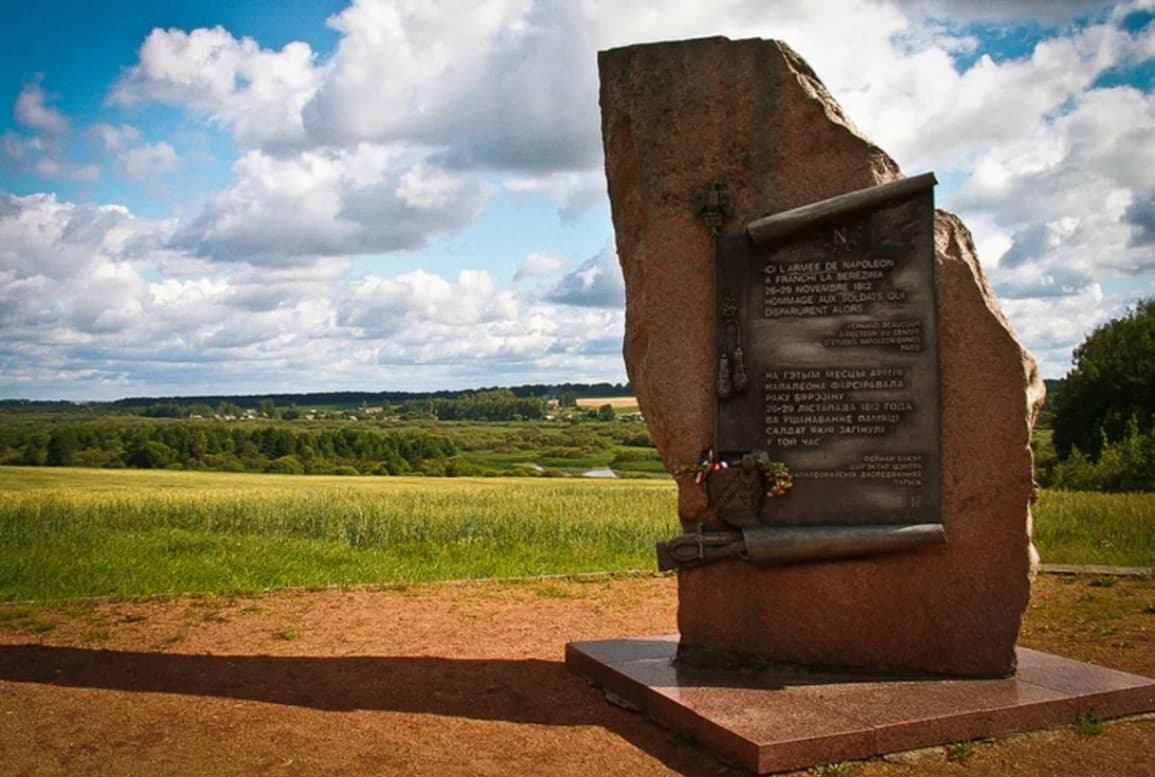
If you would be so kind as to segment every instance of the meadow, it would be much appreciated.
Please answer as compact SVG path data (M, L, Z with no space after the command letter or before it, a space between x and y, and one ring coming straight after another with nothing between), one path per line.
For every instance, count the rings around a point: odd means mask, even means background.
M0 601L54 599L91 596L132 596L156 593L259 590L274 587L404 583L435 580L565 574L653 567L653 542L676 529L674 488L671 480L602 480L571 478L499 478L343 477L25 467L0 467Z
M669 479L346 477L0 466L0 601L51 600L95 596L127 597L178 592L250 591L281 587L409 583L422 581L655 569L653 542L677 533L674 483ZM1045 562L1154 566L1155 562L1155 494L1100 494L1045 491L1035 508L1036 541Z
M1155 567L1155 493L1126 493L1122 494L1044 489L1033 510L1035 542L1044 562L1052 563Z

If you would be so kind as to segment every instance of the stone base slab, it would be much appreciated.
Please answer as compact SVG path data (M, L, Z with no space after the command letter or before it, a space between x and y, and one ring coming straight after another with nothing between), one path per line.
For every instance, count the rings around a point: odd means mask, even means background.
M675 635L568 643L566 647L566 667L666 727L711 749L722 759L759 774L793 770L955 742L994 737L1071 724L1087 713L1101 720L1155 711L1155 680L1019 647L1017 676L1000 680L889 678L767 670L756 672L693 669L673 664L679 638Z

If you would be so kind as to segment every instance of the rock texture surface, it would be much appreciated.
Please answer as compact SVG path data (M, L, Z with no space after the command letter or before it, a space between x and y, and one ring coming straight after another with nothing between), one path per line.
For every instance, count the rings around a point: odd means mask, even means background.
M736 560L679 573L679 624L683 647L694 654L723 652L792 664L920 671L955 675L1000 676L1014 672L1014 643L1029 595L1032 558L1029 505L1033 486L1029 435L1044 392L1033 361L1018 343L985 281L969 235L957 217L940 210L936 219L942 413L943 501L947 546L863 561L760 568ZM693 464L713 439L715 363L711 236L691 207L696 192L713 181L726 182L735 197L731 230L757 217L903 177L894 160L858 132L804 61L780 41L708 39L619 48L600 54L602 119L608 184L627 300L624 352L628 373L666 468ZM704 490L687 477L679 481L679 517L684 528L712 521Z
M712 38L614 49L600 54L601 104L607 176L618 250L627 292L624 352L628 374L667 470L696 463L713 438L715 368L712 236L691 208L696 193L712 182L724 181L733 192L735 211L730 225L902 177L896 162L860 135L806 63L786 45L775 42ZM705 492L687 478L679 486L679 516L687 529L708 518Z

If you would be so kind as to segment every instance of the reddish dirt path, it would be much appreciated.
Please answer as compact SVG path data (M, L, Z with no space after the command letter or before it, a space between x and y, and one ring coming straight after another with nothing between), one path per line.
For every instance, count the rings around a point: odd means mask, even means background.
M567 674L561 659L566 641L674 632L676 585L670 577L421 586L404 590L285 592L255 597L201 597L40 607L0 606L0 775L562 775L737 774L708 753L605 701L600 692ZM1128 580L1105 587L1047 577L1038 584L1022 642L1030 646L1149 675L1155 672L1155 582ZM912 765L873 762L853 767L856 775L1155 775L1155 720L1112 723L1101 737L1078 736L1072 729L975 746L963 764L939 759Z

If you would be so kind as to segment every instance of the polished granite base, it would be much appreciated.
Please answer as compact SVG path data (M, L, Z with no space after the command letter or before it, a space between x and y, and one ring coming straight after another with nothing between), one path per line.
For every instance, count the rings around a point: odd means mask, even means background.
M992 737L1070 724L1087 712L1102 720L1155 710L1155 680L1019 647L1017 676L1002 680L933 679L885 679L848 675L770 671L750 672L692 669L674 665L677 635L569 643L566 647L566 667L661 724L706 746L726 761L760 774L806 768L814 765L853 760L941 744Z

